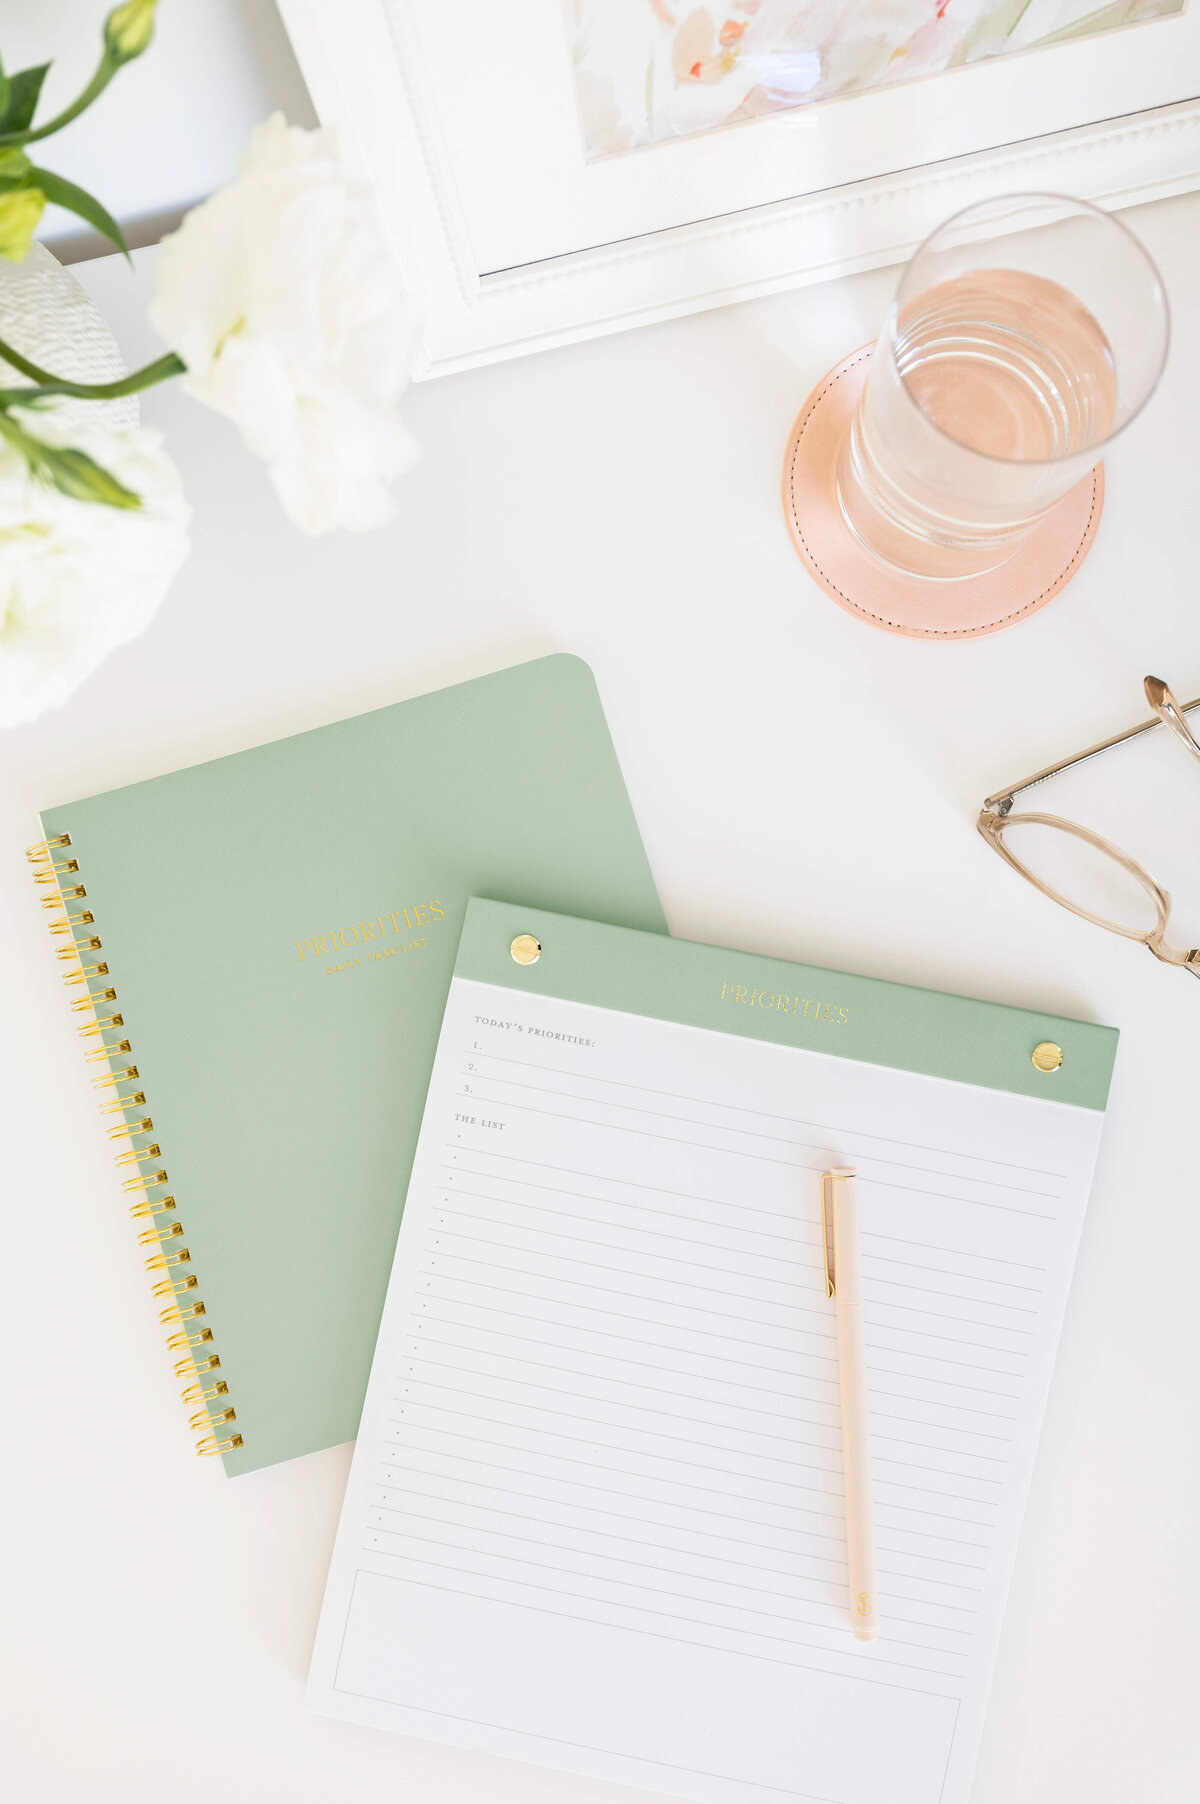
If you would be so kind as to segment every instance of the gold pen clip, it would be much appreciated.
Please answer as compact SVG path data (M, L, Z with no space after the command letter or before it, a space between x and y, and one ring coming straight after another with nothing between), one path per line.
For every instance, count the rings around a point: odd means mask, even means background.
M822 1173L821 1188L821 1197L822 1241L827 1298L832 1299L835 1295L835 1277L831 1262L832 1202L832 1194L833 1172Z

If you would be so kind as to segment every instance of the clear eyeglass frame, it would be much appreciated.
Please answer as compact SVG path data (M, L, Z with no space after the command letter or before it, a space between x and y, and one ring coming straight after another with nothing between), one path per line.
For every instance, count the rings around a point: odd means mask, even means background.
M1200 948L1182 950L1166 944L1172 898L1136 860L1096 832L1061 817L1042 813L1013 813L1014 798L1057 775L1164 725L1199 763L1200 742L1185 717L1200 706L1200 698L1180 705L1162 680L1148 675L1143 682L1154 717L985 799L977 821L978 831L1007 864L1049 899L1098 927L1145 945L1156 958L1200 976ZM1155 924L1147 929L1132 927L1090 911L1066 897L1030 870L1005 841L1006 829L1017 824L1054 828L1078 839L1110 859L1143 887L1155 911Z

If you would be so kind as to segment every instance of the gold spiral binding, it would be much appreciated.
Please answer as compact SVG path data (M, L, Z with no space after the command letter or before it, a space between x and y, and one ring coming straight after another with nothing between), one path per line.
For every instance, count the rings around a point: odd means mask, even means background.
M197 1443L195 1450L200 1457L210 1457L241 1448L244 1444L242 1434L239 1432L226 1439L220 1439L214 1434L207 1435Z
M191 1258L190 1250L185 1247L169 1253L159 1253L147 1258L144 1262L145 1267L148 1271L165 1269L190 1262ZM193 1278L192 1284L196 1283Z
M174 1334L168 1338L166 1343L169 1351L180 1351L213 1341L213 1334L210 1328L206 1328L191 1334L185 1332Z
M117 1089L122 1082L136 1080L140 1076L137 1065L131 1065L122 1070L114 1068L106 1075L92 1080L94 1089L101 1090L110 1088Z
M173 1304L159 1312L159 1322L165 1326L190 1320L206 1314L205 1306L202 1301L198 1301L185 1307L178 1303Z
M223 1425L236 1419L236 1409L229 1407L215 1414L207 1409L198 1412L190 1418L189 1426L193 1432L197 1432L206 1427L210 1427L214 1425Z
M110 1026L125 1026L125 1016L97 1016L93 1021L89 1021L75 1030L80 1039L103 1039Z
M122 1113L132 1107L146 1107L146 1100L144 1092L138 1091L123 1096L119 1095L108 1101L98 1104L99 1111L103 1115Z
M53 863L43 868L34 869L34 882L40 885L58 885L60 872L71 874L77 872L79 868L76 860L70 859Z
M181 1394L182 1400L186 1406L190 1407L196 1402L212 1396L228 1394L228 1385L226 1381L219 1379L209 1385L199 1382L189 1385Z
M138 1234L137 1243L143 1246L161 1245L168 1240L182 1236L184 1231L182 1222L176 1220L159 1226L155 1226Z
M186 1274L180 1277L169 1277L158 1281L152 1287L152 1296L161 1299L179 1296L198 1287L198 1280L194 1274Z
M86 983L88 978L94 975L108 976L108 965L102 962L94 965L84 966L77 964L75 968L61 975L66 987L77 987Z
M64 914L61 919L49 922L49 930L52 936L57 937L69 936L75 940L74 928L78 925L94 925L94 914L90 911L84 911L76 915Z
M154 1172L126 1179L121 1186L123 1193L130 1194L140 1190L149 1191L168 1181L168 1175L165 1169L161 1168Z
M161 1147L155 1141L142 1148L129 1148L115 1156L115 1163L119 1169L131 1164L135 1164L145 1159L161 1159Z
M67 962L79 958L84 951L97 951L102 950L102 942L97 938L88 938L74 942L72 946L55 949L55 959L61 962Z
M53 861L53 851L71 844L70 836L65 834L49 838L27 849L27 860L34 865Z
M90 1008L94 1009L97 1001L108 1003L116 1002L116 990L110 988L100 992L89 991L87 996L69 1000L68 1006L72 1013L80 1013ZM66 978L68 983L86 982L87 973L82 969L72 973Z
M130 1206L130 1214L135 1220L176 1209L176 1203L173 1196L169 1195L158 1199L145 1198Z
M182 1395L200 1458L238 1450L245 1444L240 1430L226 1436L218 1432L237 1419L226 1379L205 1379L221 1367L210 1327L194 1325L207 1314L204 1300L194 1295L200 1280L188 1269L191 1262L174 1194L154 1194L169 1182L163 1151L157 1140L138 1141L155 1131L145 1092L140 1086L140 1075L129 1038L116 1037L125 1026L108 963L102 959L103 941L94 931L95 919L69 833L47 838L26 851L41 905L50 915L47 926L52 938L70 942L54 947L64 985L79 994L67 997L70 1013L86 1017L77 1028L86 1062L105 1067L93 1080L95 1090L112 1094L97 1103L103 1115L117 1118L108 1125L108 1140L128 1143L113 1153L133 1219L147 1222L137 1237L148 1273L156 1274L151 1294L165 1305L158 1313L161 1325L172 1328L166 1342L169 1352L182 1355L175 1363L176 1378L189 1381Z
M121 1122L109 1127L106 1135L111 1142L128 1137L133 1138L142 1133L153 1131L153 1119L147 1116L140 1120Z

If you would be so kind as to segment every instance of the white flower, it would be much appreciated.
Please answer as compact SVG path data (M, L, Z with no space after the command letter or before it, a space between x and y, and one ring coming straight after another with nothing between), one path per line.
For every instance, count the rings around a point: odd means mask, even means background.
M149 429L68 428L48 413L21 419L28 431L47 442L79 448L143 499L137 511L71 498L32 476L24 455L6 441L0 441L0 726L16 726L65 701L113 649L144 630L188 552L186 526L189 514L175 466L161 449L161 435Z
M370 197L343 174L330 133L289 128L278 113L255 130L238 179L191 212L161 250L151 318L157 330L186 363L185 391L236 422L250 450L264 459L288 515L307 532L376 526L394 511L388 483L411 465L418 451L394 411L408 380L414 331L414 311L395 280Z

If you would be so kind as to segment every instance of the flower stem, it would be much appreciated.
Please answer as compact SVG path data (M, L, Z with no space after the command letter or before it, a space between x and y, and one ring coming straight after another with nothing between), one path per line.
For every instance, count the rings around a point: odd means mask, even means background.
M0 391L0 405L21 405L50 396L58 395L100 401L122 398L139 392L186 371L186 365L176 353L170 352L139 370L112 382L101 384L78 383L52 374L24 357L0 338L0 358L33 382L36 386Z
M119 66L106 47L100 62L91 79L75 100L51 120L38 127L29 127L22 131L0 133L0 145L22 145L42 139L56 132L74 119L90 105L108 85Z

